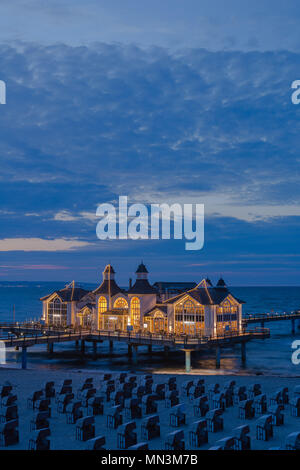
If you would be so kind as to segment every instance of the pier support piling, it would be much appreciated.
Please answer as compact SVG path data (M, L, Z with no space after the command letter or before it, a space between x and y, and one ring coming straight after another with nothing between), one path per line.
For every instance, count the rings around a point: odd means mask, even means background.
M76 340L75 343L75 348L78 349L79 347L79 340Z
M85 352L85 341L83 340L81 340L81 353L84 354Z
M169 354L169 347L168 346L164 346L164 354L165 358L168 358Z
M291 333L294 334L295 334L295 319L292 319L291 322Z
M151 356L152 352L152 345L148 345L148 354L150 354Z
M242 364L245 365L246 361L246 344L247 343L243 342L241 344L241 356Z
M184 350L185 354L185 369L186 373L190 373L191 369L191 350Z
M26 347L22 347L22 369L26 369L27 367L27 349Z
M216 348L216 368L219 369L220 367L220 348L218 345Z
M109 342L109 349L111 353L113 350L113 342L111 339Z
M132 345L130 344L128 344L128 355L131 359L132 355Z
M47 346L47 351L49 354L53 354L54 348L54 343L48 343Z

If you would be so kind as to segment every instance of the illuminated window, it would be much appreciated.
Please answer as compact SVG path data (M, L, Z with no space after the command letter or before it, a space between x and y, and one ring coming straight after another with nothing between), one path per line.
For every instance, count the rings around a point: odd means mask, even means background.
M48 324L65 325L67 324L67 303L63 302L57 297L56 298L49 302L48 305Z
M103 313L103 312L107 311L107 301L105 297L100 297L99 300L98 304L99 306L99 313Z
M115 303L114 304L114 308L121 309L128 309L128 305L127 301L123 298L119 297L121 298L116 299Z
M135 297L131 299L131 313L132 325L135 327L139 327L140 325L140 302L139 298Z

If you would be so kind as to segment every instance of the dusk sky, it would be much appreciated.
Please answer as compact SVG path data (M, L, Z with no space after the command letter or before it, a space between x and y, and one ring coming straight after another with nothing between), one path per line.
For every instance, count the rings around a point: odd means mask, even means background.
M7 85L7 105L0 105L0 281L21 280L100 282L104 265L110 262L115 268L119 284L126 285L141 260L148 266L151 281L173 280L199 281L208 275L214 282L222 275L230 285L300 285L300 190L299 179L300 107L291 103L291 83L300 78L300 12L297 0L248 2L229 0L127 0L2 0L0 6L0 77ZM99 241L96 236L96 209L99 203L115 202L120 195L127 195L130 203L196 203L205 205L205 245L201 251L186 251L184 240Z

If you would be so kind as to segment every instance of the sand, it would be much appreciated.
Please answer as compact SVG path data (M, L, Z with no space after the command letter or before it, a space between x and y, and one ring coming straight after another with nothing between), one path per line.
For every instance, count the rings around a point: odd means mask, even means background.
M11 450L18 449L27 449L31 434L30 429L30 421L33 415L33 411L27 408L27 399L34 391L42 388L47 381L54 381L57 387L66 378L72 379L74 392L76 397L77 391L83 383L85 378L93 376L95 388L99 389L102 377L101 372L77 371L22 370L6 369L0 369L0 385L9 380L15 387L15 392L18 396L19 424L20 441L18 445L11 446L6 448ZM269 449L273 447L284 447L285 439L288 434L295 431L300 431L300 418L290 416L289 406L287 404L284 411L285 421L284 426L274 427L274 436L270 441L266 442L256 440L255 435L257 417L251 420L243 420L238 417L238 406L236 405L224 411L224 428L223 432L213 433L209 432L209 443L199 449L207 449L215 445L216 441L231 434L232 429L243 424L250 424L251 449ZM248 388L251 384L260 383L263 392L270 396L279 388L288 387L291 396L296 385L300 385L300 378L269 377L263 376L256 377L208 375L210 376L200 376L205 379L206 391L211 384L218 383L222 385L231 379L236 381L237 386L244 385ZM51 439L51 449L63 450L86 449L88 443L75 440L75 424L66 424L66 415L58 413L56 404L52 398L52 415L50 419ZM169 420L170 408L165 408L165 401L158 401L158 413L160 417L161 437L149 441L149 450L165 449L165 436L176 429L169 426ZM108 429L106 425L106 410L112 405L105 402L104 415L95 417L96 435L106 435L106 449L117 449L117 431ZM186 419L186 425L181 426L185 435L186 449L190 449L188 435L193 423L199 419L194 417L192 404L181 395L180 403L185 403ZM201 377L192 374L181 374L177 375L178 388L181 393L181 385L188 379L193 380ZM154 383L166 382L169 376L164 374L153 374ZM136 419L137 427L138 442L141 442L141 425L142 419ZM125 418L124 423L131 420ZM113 377L119 374L113 373Z

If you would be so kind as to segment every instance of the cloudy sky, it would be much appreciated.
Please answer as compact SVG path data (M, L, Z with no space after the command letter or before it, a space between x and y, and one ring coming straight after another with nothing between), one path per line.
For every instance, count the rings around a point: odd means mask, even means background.
M234 1L209 0L152 0L87 0L83 2L76 0L2 0L0 7L0 78L7 84L7 104L0 107L0 280L73 280L97 282L106 263L112 262L121 284L125 285L141 259L148 265L152 280L199 280L208 274L214 281L221 275L232 285L298 285L300 281L300 250L299 246L300 208L299 162L300 108L291 102L291 83L300 77L300 36L298 27L300 16L296 1ZM119 195L128 195L129 202L160 203L205 203L205 244L203 250L187 252L181 240L101 241L97 239L95 211L99 203L116 201Z

